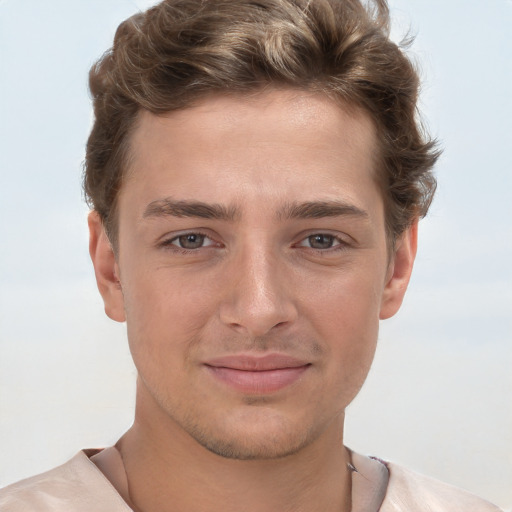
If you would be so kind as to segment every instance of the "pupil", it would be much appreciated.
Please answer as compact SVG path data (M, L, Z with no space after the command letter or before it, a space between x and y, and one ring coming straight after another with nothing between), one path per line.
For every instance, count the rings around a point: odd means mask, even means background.
M314 235L310 237L310 243L311 247L318 249L324 249L332 247L333 240L333 236L329 235L323 235L319 234L321 235Z
M201 247L203 243L204 239L204 235L196 234L188 234L179 237L179 242L181 247L188 249L193 249Z

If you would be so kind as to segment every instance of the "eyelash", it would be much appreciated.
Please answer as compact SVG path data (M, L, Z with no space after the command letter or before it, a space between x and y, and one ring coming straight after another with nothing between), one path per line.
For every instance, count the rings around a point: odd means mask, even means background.
M202 249L218 246L221 245L216 242L207 234L203 232L199 231L191 231L178 234L169 239L164 240L158 245L161 247L170 249L181 254L190 254L197 253L198 249ZM195 249L188 249L180 246L174 243L183 237L192 236L190 235L195 235L203 237L211 241L212 243L206 246L201 245L199 248Z
M311 234L310 234L300 240L295 246L302 247L309 249L318 253L323 254L336 251L345 250L349 246L348 242L339 236L330 233L320 232L316 232ZM326 237L330 238L335 245L322 249L304 245L300 245L303 243L314 237Z
M181 233L163 241L159 245L160 247L170 249L175 252L185 255L190 254L197 254L198 250L201 249L216 248L221 247L221 244L212 239L208 234L200 231L192 231ZM321 232L314 232L300 239L293 247L306 249L310 251L313 251L318 254L323 254L346 250L350 244L344 239L331 233ZM188 249L180 246L174 243L183 237L193 236L192 235L203 237L211 242L210 244L201 246L194 249ZM304 245L300 245L315 236L319 237L320 236L332 238L335 245L322 249Z

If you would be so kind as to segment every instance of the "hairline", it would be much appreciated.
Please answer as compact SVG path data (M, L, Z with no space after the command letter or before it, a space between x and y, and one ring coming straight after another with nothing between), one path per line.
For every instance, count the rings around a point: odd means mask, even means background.
M395 232L389 224L388 216L391 199L390 195L386 193L385 170L379 170L384 164L384 149L380 139L379 134L383 129L369 110L358 101L349 100L327 88L321 81L317 81L306 86L290 85L274 82L265 82L246 91L227 89L229 88L212 89L197 95L186 104L179 107L162 112L152 112L139 106L118 149L120 153L119 164L120 170L116 193L107 217L101 219L108 238L114 252L117 256L119 249L118 199L124 183L134 171L134 164L135 155L132 149L133 138L139 126L144 112L163 118L175 112L186 111L198 106L212 98L225 97L245 97L251 100L262 96L270 91L282 90L295 91L299 93L308 93L322 96L350 116L361 114L368 118L373 128L375 144L372 152L373 170L373 177L383 199L384 211L385 231L388 249L390 256L394 250L396 242L405 231L414 221L416 217L400 232Z

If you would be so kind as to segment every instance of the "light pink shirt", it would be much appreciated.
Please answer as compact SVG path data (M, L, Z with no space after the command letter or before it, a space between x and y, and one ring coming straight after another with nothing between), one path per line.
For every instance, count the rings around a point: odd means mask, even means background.
M377 512L385 496L389 477L389 473L385 465L379 461L350 452L352 463L355 469L352 473L352 512ZM90 459L108 479L112 485L126 502L131 505L130 501L128 483L121 455L115 447L109 447L94 455Z
M83 450L65 464L47 472L21 481L0 490L0 512L133 512L129 505L128 485L121 457L114 447L104 450ZM500 508L457 488L415 473L390 463L352 453L352 463L356 469L352 474L352 512L500 512Z

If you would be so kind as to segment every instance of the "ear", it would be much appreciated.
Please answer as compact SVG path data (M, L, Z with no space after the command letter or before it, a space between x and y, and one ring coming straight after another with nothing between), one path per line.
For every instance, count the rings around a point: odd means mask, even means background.
M90 237L89 242L89 251L94 267L97 285L104 302L106 314L112 319L119 322L125 322L124 301L121 285L119 278L119 269L114 252L105 231L103 224L97 212L93 210L88 217L89 233Z
M384 291L382 296L380 314L380 319L383 320L391 317L397 313L402 303L410 279L417 250L417 239L418 223L416 220L403 234L397 241L396 248L389 265Z

